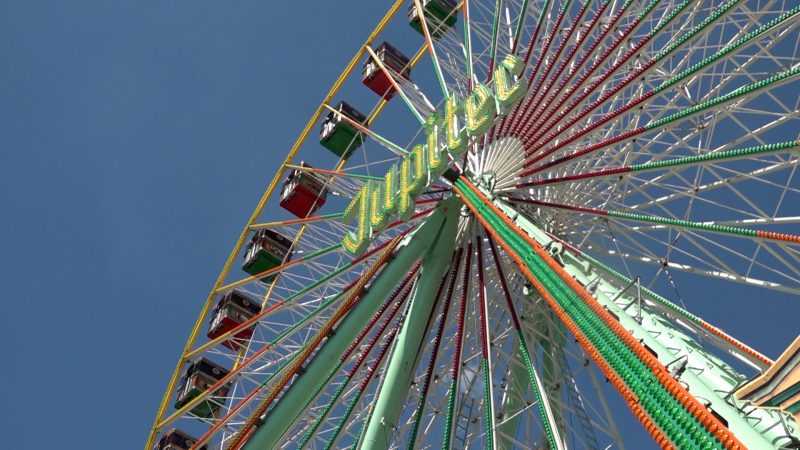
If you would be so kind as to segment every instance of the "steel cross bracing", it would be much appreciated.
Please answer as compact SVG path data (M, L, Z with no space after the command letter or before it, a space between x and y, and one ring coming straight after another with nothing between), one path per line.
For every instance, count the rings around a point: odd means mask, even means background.
M333 367L356 336L360 328L378 308L380 299L385 298L394 286L429 247L433 248L427 260L434 260L433 267L422 266L426 278L436 277L436 286L441 276L440 258L431 258L436 255L435 250L439 250L443 256L452 253L453 240L449 240L450 250L441 247L448 244L440 235L452 236L455 221L453 212L458 210L443 204L413 239L409 238L403 243L401 249L377 279L352 311L336 329L336 333L326 340L325 344L304 369L303 377L296 378L265 416L261 418L252 435L248 438L244 448L249 449L273 448L283 436L278 430L287 430L301 413L304 406L319 390L316 386ZM406 352L392 352L391 359L408 357ZM408 326L404 325L399 338L404 339ZM415 295L429 297L432 293L426 290ZM389 407L397 405L389 402ZM369 432L366 439L371 439Z
M670 372L689 393L717 417L723 417L731 434L745 446L752 449L783 448L791 444L791 438L800 435L779 412L751 408L734 402L731 394L746 378L700 345L691 334L698 333L697 329L663 306L663 299L654 299L650 294L638 299L636 291L626 289L628 282L606 267L589 258L568 250L507 203L485 192L472 192L465 182L459 181L456 185L458 191L489 230L501 235L505 234L507 241L517 240L515 251L519 253L532 252L530 245L526 247L519 236L507 236L511 233L523 233L549 252L566 273L589 291L594 298L620 325ZM735 352L742 358L758 364L750 354ZM515 229L503 223L502 216L515 225ZM674 432L666 421L662 431ZM656 413L651 418L663 420ZM574 318L578 322L590 319Z
M490 202L501 214L512 217L515 226L542 246L610 312L632 335L657 356L658 360L697 398L726 420L730 431L749 448L779 448L795 430L787 429L777 414L734 405L728 394L744 377L696 343L697 335L757 367L765 367L766 362L734 345L707 332L668 306L665 300L646 290L631 289L631 281L596 261L567 248L496 197ZM519 344L509 346L501 344L514 336L513 330L499 325L508 317L497 317L491 328L493 355L512 361L523 344L543 353L532 375L543 389L541 400L523 406L519 404L529 386L525 365L517 361L509 366L499 383L504 394L496 398L497 413L492 428L499 448L530 445L539 432L520 419L525 409L536 408L544 401L548 406L545 420L562 432L568 428L563 418L569 413L580 422L572 425L573 436L582 448L598 448L593 432L604 431L621 446L620 434L614 423L600 424L586 417L585 408L598 406L582 405L566 355L578 361L589 360L584 353L575 354L566 343L568 339L563 325L522 278L506 253L501 253L497 269L487 268L487 295L496 296L504 290L520 305L524 337ZM398 448L397 436L405 436L413 421L404 421L410 411L403 411L407 404L424 403L424 394L419 393L420 377L410 378L410 373L397 377L392 366L425 365L420 359L426 348L414 343L428 332L424 325L430 328L439 307L431 300L438 298L447 279L440 279L446 257L429 275L420 277L403 315L399 340L412 339L405 348L393 344L394 331L387 336L381 355L387 355L376 397L365 406L349 410L353 420L366 426L341 430L351 440L361 438L361 443L378 433L380 439L370 441L369 447ZM461 379L463 395L455 405L452 446L472 447L486 437L470 418L479 417L486 407L481 398L479 377ZM460 225L456 232L451 218L449 230L434 231L429 223L423 230L429 231L408 239L409 243L426 241L443 255L451 255L453 242L483 238L484 233ZM272 420L281 417L274 408L245 447L262 448L263 438L283 440L290 436L267 431L288 428L267 426ZM405 272L413 260L423 255L424 249L418 246L415 255L389 261L386 269L395 274ZM309 384L308 392L312 395L319 380L305 375L293 383L293 392L303 392L302 383ZM343 397L352 396L357 404L361 386L343 390ZM463 279L458 255L449 276ZM303 409L304 401L294 404L281 398L276 405ZM475 339L476 327L466 327L464 340ZM321 369L305 368L322 374L335 366L317 364ZM377 296L382 288L375 284L366 295ZM336 447L336 437L323 442L324 448ZM596 390L601 391L596 375L588 369ZM552 448L566 448L562 440L557 438ZM369 370L378 370L379 359L372 362ZM612 416L602 399L600 405L608 416ZM405 393L405 399L394 398L398 393ZM566 395L556 395L560 385ZM426 316L432 317L427 322L418 319ZM437 405L441 412L447 405ZM451 247L439 249L445 243Z

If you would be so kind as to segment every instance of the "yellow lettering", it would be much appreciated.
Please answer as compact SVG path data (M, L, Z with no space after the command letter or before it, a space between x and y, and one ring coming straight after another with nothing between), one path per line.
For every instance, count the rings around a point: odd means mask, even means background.
M428 168L431 179L437 178L447 167L447 154L439 148L439 133L441 129L442 121L438 114L434 111L427 119L424 125L424 129L426 134L427 140L426 144Z
M465 131L461 129L459 117L463 111L463 106L458 100L455 94L451 94L446 101L445 112L445 123L447 142L447 147L454 157L458 157L466 151L466 135Z
M507 55L494 71L494 89L501 111L511 107L522 97L527 89L527 80L521 77L524 67L522 60L518 57L513 55ZM519 78L514 83L514 77Z
M371 189L370 183L366 183L359 191L344 211L344 223L350 223L353 219L357 217L357 229L355 233L351 231L346 232L342 244L346 251L354 255L358 255L364 252L368 246L371 236L369 210L369 204Z
M479 136L488 131L492 124L495 108L494 98L490 89L483 84L478 83L467 98L465 107L466 113L466 129L469 136Z
M396 166L392 166L384 178L383 183L375 182L372 188L370 199L370 222L373 232L377 232L383 229L388 223L398 204L397 197L397 170Z
M413 215L415 204L415 198L428 184L428 174L425 162L425 153L421 145L416 145L408 155L402 160L400 171L400 190L398 212L401 220L407 220Z

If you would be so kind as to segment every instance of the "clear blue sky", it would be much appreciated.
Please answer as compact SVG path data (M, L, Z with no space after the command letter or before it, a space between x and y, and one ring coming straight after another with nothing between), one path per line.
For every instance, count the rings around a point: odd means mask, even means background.
M388 7L388 2L310 2L174 0L166 1L0 1L0 251L5 352L0 387L0 420L4 434L1 449L141 449L170 372L206 295L234 241L288 147L344 65ZM742 325L739 335L774 357L796 331L785 329L757 333Z
M78 1L0 1L0 222L0 251L5 352L0 385L2 448L18 450L141 448L168 378L199 309L231 247L291 142L354 52L387 8L381 1L340 4L320 1L298 8L298 2L177 0L143 1L82 0Z

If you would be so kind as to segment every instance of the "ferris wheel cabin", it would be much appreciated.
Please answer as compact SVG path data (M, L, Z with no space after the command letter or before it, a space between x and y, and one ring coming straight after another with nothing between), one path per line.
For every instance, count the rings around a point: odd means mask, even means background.
M425 13L425 17L429 32L433 38L439 38L450 28L454 26L457 20L457 5L455 0L419 0ZM420 33L424 35L421 21L414 0L409 4L408 11L408 18L410 26Z
M207 336L210 339L214 339L226 333L259 313L261 309L257 302L250 299L242 293L236 290L233 290L223 295L217 303L210 321ZM241 343L250 339L253 333L253 326L242 330L221 344L232 350L237 351L241 347Z
M173 428L163 435L162 436L152 450L189 450L193 444L198 440L190 435L180 430ZM207 450L208 446L204 445L198 449L201 450Z
M279 266L286 260L287 263L291 258L290 252L291 246L291 241L284 236L272 230L266 229L256 231L247 247L244 257L244 262L242 269L247 273L254 276ZM274 274L260 278L265 282L271 282L277 276Z
M201 358L188 366L177 392L175 408L179 409L204 392L230 372L219 365L205 358ZM214 398L208 398L202 401L191 409L192 414L204 418L215 417L225 402L230 386L225 384L212 394Z
M285 181L281 192L280 205L285 209L299 218L305 218L312 214L325 204L328 190L325 187L325 180L319 175L306 170L293 169ZM301 161L300 166L307 168L312 168L307 164Z
M392 98L396 91L387 75L373 59L371 54L364 63L362 73L362 82L373 91L387 101ZM410 79L410 59L387 42L383 42L375 52L376 55L382 64L389 70L403 78Z
M331 111L323 121L320 132L320 144L341 158L347 159L351 153L362 145L364 137L362 133L345 120L342 115L353 121L365 126L367 125L367 117L346 102L342 101L335 108L341 115Z

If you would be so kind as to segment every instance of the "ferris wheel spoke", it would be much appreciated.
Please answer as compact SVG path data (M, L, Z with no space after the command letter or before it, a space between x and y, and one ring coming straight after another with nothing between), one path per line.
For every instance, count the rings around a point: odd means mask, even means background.
M628 111L632 108L652 101L654 96L666 92L667 89L712 65L721 62L723 57L731 57L754 40L788 22L791 26L790 19L800 12L800 6L783 14L774 20L743 36L722 48L712 55L684 70L622 106L611 111L594 120L590 125L567 137L541 153L540 157L546 156L584 136L602 125ZM568 130L574 124L599 107L606 101L611 98L629 83L645 74L655 63L671 54L678 49L690 42L690 38L701 30L708 28L708 20L703 22L657 55L647 63L629 75L620 83L602 95L585 109L573 116L562 126L542 139L543 143L550 142ZM543 144L535 144L527 152L531 154L541 148ZM726 6L731 5L731 1Z
M440 65L438 57L436 53L436 48L433 40L431 36L431 30L429 30L428 19L420 0L412 0L419 16L422 29L427 45L428 52L431 56L435 72L438 79L440 88L442 92L443 97L448 97L448 91Z
M583 180L614 177L618 178L623 174L634 172L647 172L661 170L670 170L674 168L693 167L708 163L718 164L722 162L746 158L752 158L756 156L780 152L796 152L800 147L800 141L792 140L733 150L726 150L708 153L703 155L669 159L664 159L640 164L624 165L576 174L570 174L546 178L541 178L531 181L518 183L513 186L515 190L532 187L563 183L573 183Z
M672 220L687 220L692 217L696 217L696 221L706 224L713 223L705 220L711 213L698 217L696 211L702 206L712 207L715 214L714 225L748 225L759 224L764 225L775 224L774 231L781 228L776 226L787 219L775 220L765 216L759 216L757 211L752 211L742 202L721 203L711 199L692 196L688 199L698 205L690 205L685 209L674 210L662 205L658 208L642 209L639 202L652 200L654 195L670 192L681 192L683 185L662 182L659 186L662 190L655 192L637 191L638 186L627 187L632 179L628 179L616 193L617 187L614 183L596 184L569 191L564 195L554 196L552 191L548 193L545 189L531 190L526 197L504 195L520 205L526 204L538 207L549 207L556 208L562 204L561 211L579 211L571 207L584 204L590 210L615 211L610 215L600 213L588 216L590 218L601 216L614 218L616 213L632 213ZM638 227L658 229L666 227L657 224L652 226L643 225ZM681 182L689 183L688 179ZM596 209L595 204L601 207Z
M410 93L407 92L401 87L400 76L395 74L382 63L380 59L375 53L370 46L365 46L366 51L370 54L372 60L380 69L389 81L393 88L401 97L411 113L421 125L425 123L425 119L423 114L420 110L420 102L414 102L409 96ZM404 87L408 87L407 83Z
M513 33L510 37L510 53L515 54L517 53L517 48L524 29L525 21L530 14L528 12L529 6L529 0L523 0L518 10L516 23Z
M517 340L517 347L521 357L524 362L528 378L536 399L543 429L549 446L554 449L564 448L551 410L548 408L546 395L542 389L542 385L534 370L526 341L523 334L518 315L507 286L495 244L490 235L487 234L487 239L494 263L499 276L500 282L505 299L507 308L515 328Z
M636 179L630 176L628 178L632 187L629 193L638 194L645 198L635 201L621 201L626 207L640 211L646 211L656 208L661 211L669 211L668 205L685 198L715 206L736 214L736 219L745 224L749 222L763 224L779 224L791 216L780 215L781 203L775 203L773 212L769 214L759 214L760 207L753 210L742 209L742 202L728 202L724 204L717 200L710 200L711 195L715 190L743 185L746 190L761 189L778 193L781 199L785 199L787 194L794 196L800 194L800 190L792 187L790 182L796 177L793 165L799 160L795 156L788 159L775 161L765 161L763 167L743 173L719 166L700 165L708 176L700 182L684 180L679 184L673 185L666 182L665 175L650 179ZM788 171L786 178L787 182L781 185L769 179L781 171ZM715 168L724 172L727 176L717 173L709 168ZM727 213L719 222L728 222Z
M588 26L584 33L580 35L569 53L562 61L553 78L553 83L562 75L563 71L571 61L575 61L572 68L566 74L558 83L552 91L540 105L535 105L529 120L537 122L553 103L555 99L583 66L616 23L621 18L623 13L631 2L627 1L611 18L606 26L598 25L607 7L611 4L611 0L604 0L591 18ZM601 26L601 33L590 43L588 49L576 60L572 59L579 54L579 50L583 48L585 41L587 37L594 34L598 26ZM544 108L539 111L539 107Z
M526 112L526 117L529 119L535 115L541 105L541 102L553 86L554 80L558 78L561 74L566 65L567 61L571 59L572 54L568 54L565 58L561 58L562 54L570 40L574 39L573 34L578 30L582 19L587 10L591 0L583 0L565 32L562 35L559 44L545 70L540 77L537 78L536 85L532 88L533 94L529 96L530 103L523 108ZM565 2L564 6L559 13L560 18L566 16L565 12L569 6L569 2ZM556 26L551 32L549 39L558 31L558 21ZM558 65L558 69L555 75L551 76L551 70ZM580 43L586 35L582 35L578 39ZM576 42L576 48L581 44Z
M334 195L351 196L359 189L362 183L368 180L376 179L376 177L339 170L330 170L315 168L305 165L286 164L285 167L293 170L315 174L332 176L328 179L324 187L328 189Z
M533 53L534 46L542 29L545 24L547 15L550 11L552 4L552 0L544 0L531 33L522 59L523 63L523 67L527 68ZM509 115L503 118L499 127L499 134L505 134L511 128L515 127L519 118L518 116L522 106L519 101L514 107ZM528 76L528 86L535 75L532 71ZM518 30L519 32L522 22L523 18L519 18ZM515 45L518 41L517 38Z
M617 144L658 129L666 125L685 120L712 107L716 108L742 100L740 97L745 97L745 102L753 94L761 90L781 85L790 82L800 74L800 65L794 68L757 82L742 87L722 96L708 100L658 120L652 121L643 126L618 134L611 138L543 164L529 168L547 155L540 154L526 161L522 166L528 168L520 173L520 177L525 177L546 169L550 169L566 162L583 156L609 146Z
M546 57L557 33L561 32L560 27L566 12L570 6L572 0L563 0L561 7L556 15L556 19L539 50L532 67L528 80L529 87L535 80L536 82L533 86L533 95L529 95L521 109L524 113L516 119L524 121L529 119L529 110L532 104L536 105L535 98L537 98L542 84L553 65L554 61L545 62ZM511 132L516 132L516 126L512 120ZM560 49L553 56L554 60L557 60L560 53ZM546 64L546 68L541 72L542 68L542 64ZM561 41L566 43L566 38Z
M272 229L285 226L299 224L304 224L322 221L335 220L340 220L344 214L341 212L337 213L334 213L316 216L311 216L304 218L293 219L281 221L258 223L252 225L248 228L252 230L267 229Z
M355 128L360 132L372 138L382 146L399 156L402 157L409 153L402 147L381 136L377 133L364 126L346 115L326 104L324 106L330 111L345 121L351 126Z
M542 207L564 209L597 216L604 216L631 221L652 223L678 229L691 229L723 234L733 236L759 240L763 239L781 241L791 243L800 243L800 236L788 234L755 230L747 228L724 226L719 225L714 222L703 222L674 219L646 214L624 212L585 207L576 205L563 204L517 197L508 197L509 201L521 203L526 203Z
M597 108L634 80L649 73L658 62L684 46L696 35L707 28L710 23L723 17L725 13L739 0L730 0L717 11L687 33L681 36L669 46L644 63L613 87L603 84L622 67L656 35L671 21L677 17L687 2L682 3L668 15L636 44L604 71L576 97L551 121L533 135L525 135L524 140L530 147L527 153L532 153L542 147L539 140L545 144L551 141L576 123L587 114ZM583 110L575 114L562 126L560 125L570 112L597 91L600 86L602 95ZM549 135L541 137L558 124L557 129Z
M470 12L470 0L463 0L463 6L462 10L463 16L463 40L464 52L466 56L465 61L465 74L467 82L466 87L467 93L471 92L473 87L473 73L472 38Z
M545 127L545 123L549 118L547 112L549 108L544 110L540 117L542 121L537 118L526 117L525 125L520 129L511 129L521 136L526 136L533 128L538 130L536 134L545 133L554 125L554 121L559 120L571 110L577 102L573 100L563 109L566 102L582 89L592 74L612 56L622 42L637 29L641 24L653 11L660 0L652 0L643 7L643 11L634 19L594 61L570 87L566 90L565 94L551 104L552 110L561 110ZM609 75L625 62L649 40L649 35L646 35L612 65L611 69L603 73ZM665 20L668 21L673 19L681 9L687 5L687 0L678 5L671 13L665 13ZM595 46L602 41L597 40L585 55L593 54ZM621 11L627 8L630 3L629 1L622 6ZM604 40L608 29L607 27L602 35Z
M464 268L462 278L462 286L457 315L457 330L454 337L455 347L453 353L450 374L444 432L442 442L442 449L448 449L452 448L454 436L455 420L453 414L456 407L456 399L458 392L458 386L460 378L461 364L461 354L464 336L464 328L466 317L466 313L472 254L472 243L468 242L467 247Z
M316 418L301 437L297 444L301 448L311 439L343 392L348 386L364 363L375 345L376 345L382 337L385 341L377 359L378 363L382 359L387 347L393 340L397 332L397 326L393 327L384 337L384 333L407 298L409 293L409 281L414 277L419 267L418 263L395 292L387 299L375 315L367 324L358 336L348 348L344 355L339 359L337 365L328 374L327 379L322 382L327 385L337 369L342 366L365 338L380 316L392 305L391 309L372 337L368 342L366 349L360 349L355 361L347 371L344 378L330 396L330 400L321 410ZM308 400L303 409L307 408L313 397ZM395 302L397 294L402 292L402 296ZM322 385L317 391L322 391Z
M584 401L583 396L575 380L575 376L567 360L565 352L563 347L555 346L551 346L551 351L555 354L554 359L559 363L558 367L563 374L562 378L564 381L567 398L565 403L562 399L563 408L578 419L578 426L572 428L572 435L582 444L584 448L601 450L595 432L595 428L599 428L604 432L611 434L599 424L590 420L587 411L587 405ZM599 416L599 411L594 413ZM586 362L588 366L588 358Z
M664 229L659 228L631 227L622 222L614 221L616 226L611 238L616 248L606 248L601 240L590 235L581 246L595 247L606 250L611 255L617 254L621 258L631 258L640 262L665 266L669 262L678 264L675 268L694 273L699 273L694 266L686 264L697 264L709 268L709 273L731 281L739 281L779 290L784 290L800 283L795 266L785 258L796 259L797 246L788 247L784 244L765 241L748 245L748 241L730 240L721 241L705 235L696 234L690 230L685 230L679 235L694 246L677 245L677 237L663 237ZM752 274L754 270L763 272L762 277L768 274L774 279L767 281L754 278ZM775 258L770 260L758 254L760 249L766 249ZM722 256L740 269L734 269L720 260ZM705 254L707 258L701 258L697 254ZM612 223L608 221L609 231ZM711 260L718 265L710 264Z
M611 147L599 150L599 154L591 165L600 168L610 166L605 160L610 154L613 159L618 160L627 155L634 157L645 156L649 158L656 152L665 156L680 151L685 154L685 150L692 150L696 153L707 151L702 147L692 144L690 140L699 138L708 125L712 126L724 119L734 117L732 113L738 111L738 106L719 112L713 122L707 123L702 126L691 126L689 134L683 135L673 134L674 128L664 130L651 139L642 139L642 135L637 138L640 143L638 150L634 153L631 145L633 141L629 141L623 144L623 152ZM757 143L763 145L767 144L760 136L791 121L793 113L789 114L781 115L769 122L755 128L751 128L741 136L730 139L712 151L723 151L733 148L744 140L753 140ZM581 157L577 157L567 163L587 164L586 160ZM610 139L609 135L615 130L613 128L603 135L601 139ZM563 171L567 172L576 170L567 165L561 166ZM669 136L673 136L673 140L669 140ZM660 109L661 114L666 110ZM568 167L565 171L562 167Z
M496 63L498 44L499 46L501 23L501 13L503 0L496 0L494 9L492 27L492 33L490 47L489 46L488 65L485 80L487 83L492 77L492 73Z
M757 287L793 294L800 294L800 287L793 286L759 278L720 270L713 268L707 268L707 262L701 260L695 261L703 266L693 265L685 261L679 262L668 260L651 253L629 252L621 252L615 249L603 246L593 241L582 246L587 250L592 251L596 250L606 255L638 263L647 266L654 266L659 269L664 267L688 273L731 282L738 282ZM682 251L679 252L691 260L695 256Z
M552 0L545 0L541 7L532 31L529 37L522 60L524 69L522 73L525 73L532 57L535 43L537 42L539 36L546 24L547 16L552 7ZM520 111L524 112L524 108L522 102L518 102L514 107L509 115L503 118L502 122L499 128L500 134L504 134L509 130L517 126L520 118ZM531 87L531 82L535 76L535 72L531 71L527 78L527 86ZM519 31L523 19L521 17L518 27Z
M489 342L491 338L489 334L489 318L487 314L488 306L488 302L484 277L483 255L482 250L483 241L481 233L476 233L476 257L478 276L478 299L481 357L481 365L482 379L484 387L484 415L486 439L486 447L494 449L497 442L496 434L494 397L492 393L493 381L493 365L489 350Z

